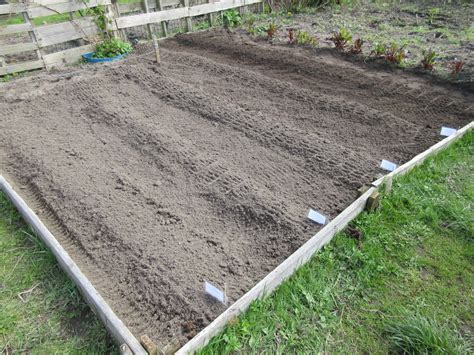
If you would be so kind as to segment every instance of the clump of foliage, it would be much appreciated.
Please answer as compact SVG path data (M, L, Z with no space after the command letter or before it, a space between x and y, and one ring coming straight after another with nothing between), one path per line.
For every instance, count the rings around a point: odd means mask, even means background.
M404 46L400 46L396 43L392 43L387 49L385 54L384 56L387 61L398 64L402 63L403 61L406 57L405 51L405 47Z
M434 68L435 60L437 55L436 52L435 52L430 49L427 51L423 50L423 54L422 65L425 70L433 70Z
M349 43L352 41L352 36L349 31L348 32L345 28L341 27L338 32L333 32L332 36L329 38L334 44L336 48L340 49L344 49L347 45Z
M451 63L451 67L452 69L451 74L453 77L457 77L463 68L464 64L465 63L461 60L456 60Z
M105 6L101 5L103 6L98 6L90 8L87 9L86 14L88 16L94 17L93 18L95 23L100 30L106 37L110 37L110 36L107 30L107 24L111 23L111 20L107 18L106 14L106 10Z
M317 45L317 39L309 34L308 32L304 31L297 31L296 33L295 42L300 45L308 45L312 47L316 47Z
M463 341L453 330L448 327L441 325L434 319L429 319L417 314L413 315L405 314L402 319L388 322L386 329L393 347L394 353L407 354L467 354L468 350Z
M272 40L276 34L278 29L278 25L275 23L273 22L269 24L266 31L267 32L267 36L268 40Z
M252 35L262 36L263 35L267 33L267 26L263 24L262 24L255 26L251 26L248 28L248 32Z
M387 49L385 44L381 43L375 43L373 47L372 48L371 55L379 56L384 56Z
M433 25L433 24L437 17L440 11L440 9L435 7L436 8L433 8L429 9L427 14L428 22L429 25Z
M227 28L235 27L241 24L242 20L242 19L239 13L235 9L231 9L224 12L222 16L223 20L224 27Z
M351 48L351 52L355 54L358 54L362 52L362 46L364 43L364 42L361 38L357 38L353 43L352 47Z
M110 38L112 39L107 39L101 42L96 45L95 52L93 56L95 58L110 58L128 53L132 51L132 46L128 43L121 40L117 38Z

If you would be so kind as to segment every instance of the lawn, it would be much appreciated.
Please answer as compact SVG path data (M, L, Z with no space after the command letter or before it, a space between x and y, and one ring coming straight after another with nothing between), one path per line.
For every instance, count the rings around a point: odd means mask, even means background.
M373 214L363 213L351 225L350 230L340 234L270 297L253 303L247 312L229 325L222 334L214 338L200 354L217 354L233 352L306 353L384 353L391 352L464 354L473 350L474 268L474 207L474 131L461 140L407 175L394 181L392 192L384 197L380 209Z

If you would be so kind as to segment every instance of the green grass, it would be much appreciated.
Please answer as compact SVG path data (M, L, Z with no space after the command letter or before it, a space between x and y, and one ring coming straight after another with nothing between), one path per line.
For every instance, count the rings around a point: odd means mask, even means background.
M267 299L254 302L246 313L233 322L204 349L199 353L203 354L275 352L280 353L415 353L419 354L436 353L460 354L473 352L474 265L474 131L460 141L408 174L395 180L392 192L383 198L381 209L371 214L363 213L350 225L363 234L361 242L345 233L338 234L331 242Z
M35 18L31 20L32 24L35 26L39 26L49 24L53 24L58 23L65 22L70 20L69 13L63 14L57 14L46 16ZM25 23L21 15L14 15L4 19L0 19L0 27L10 25L20 24ZM81 16L78 12L75 16Z
M0 353L40 353L44 354L61 353L97 353L114 352L115 348L102 325L84 302L73 284L60 269L53 256L24 223L6 197L0 193L0 342Z

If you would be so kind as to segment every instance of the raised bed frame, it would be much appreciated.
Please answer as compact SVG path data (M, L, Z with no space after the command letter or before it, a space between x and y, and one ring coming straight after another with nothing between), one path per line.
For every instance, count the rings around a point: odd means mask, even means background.
M271 292L294 273L299 267L305 263L351 221L363 211L370 195L380 187L385 181L390 180L395 176L404 174L423 162L426 158L444 149L474 127L474 120L456 132L415 157L392 172L373 182L371 187L315 235L311 238L251 289L180 349L175 354L188 354L193 353L207 344L211 338L223 330L227 323L246 310L252 301L268 296ZM135 354L143 354L147 353L140 343L116 315L60 244L32 210L5 179L0 174L0 188L12 202L27 223L31 226L46 245L53 253L61 267L69 276L77 286L87 302L102 321L110 333L121 347L122 352L130 351Z

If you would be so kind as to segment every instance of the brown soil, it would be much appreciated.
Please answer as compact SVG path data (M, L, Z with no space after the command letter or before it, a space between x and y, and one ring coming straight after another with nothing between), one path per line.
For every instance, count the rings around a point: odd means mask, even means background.
M162 65L157 67L151 60L152 56L106 66L87 66L88 70L20 79L0 87L0 144L1 170L17 185L114 310L137 336L146 333L154 340L165 344L173 337L190 338L226 308L203 295L203 280L209 280L222 288L226 284L230 303L236 300L320 229L305 219L310 206L333 218L357 197L357 188L372 181L382 157L401 164L440 140L439 130L442 125L460 127L467 123L472 112L469 108L469 98L412 80L358 66L323 52L316 56L312 51L268 46L222 30L180 36L162 43Z

